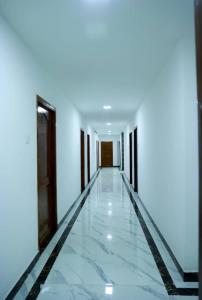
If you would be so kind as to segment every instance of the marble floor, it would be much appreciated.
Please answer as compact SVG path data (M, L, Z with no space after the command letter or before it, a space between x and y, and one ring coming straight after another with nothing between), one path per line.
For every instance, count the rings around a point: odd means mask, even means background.
M95 181L89 194L86 195L86 200L80 211L78 204L74 206L79 212L79 213L58 255L48 273L48 275L44 283L40 285L40 291L36 297L40 300L64 299L73 300L102 300L106 299L121 300L125 300L182 299L194 300L199 298L196 296L169 296L166 289L147 241L141 225L138 219L126 188L118 168L108 169L102 169ZM178 288L196 288L198 283L184 283L177 271L168 253L152 225L137 196L131 191L136 198L137 204L142 215L156 244L175 285ZM34 295L29 295L29 291L53 249L72 216L74 212L71 214L61 227L55 238L44 253L44 259L39 264L27 280L26 286L25 284L16 296L17 300L26 299L34 299Z

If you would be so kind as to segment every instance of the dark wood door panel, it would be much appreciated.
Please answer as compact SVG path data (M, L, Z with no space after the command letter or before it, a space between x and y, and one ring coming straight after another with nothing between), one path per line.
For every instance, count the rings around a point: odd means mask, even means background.
M111 142L101 142L101 166L104 167L112 167L113 165L113 142L109 141Z
M97 171L99 168L99 141L97 141L96 144L97 150L96 148L97 162Z
M134 131L134 191L137 192L138 192L138 149L137 134L137 127Z
M43 249L57 229L57 217L56 190L56 154L55 125L55 113L50 109L48 103L46 106L46 102L39 97L37 99L37 150L38 172L38 230L39 248Z
M129 173L130 179L130 183L131 185L133 181L132 174L132 133L130 133L129 136Z
M121 167L122 165L121 170L124 171L124 132L122 132L121 135L121 150L122 148L121 155L121 161L122 161L121 165Z
M87 153L88 167L88 184L90 181L90 136L88 133L87 138Z
M85 140L84 140L85 138L84 131L81 130L80 135L80 139L81 155L81 160L80 158L81 162L81 192L83 192L85 188Z

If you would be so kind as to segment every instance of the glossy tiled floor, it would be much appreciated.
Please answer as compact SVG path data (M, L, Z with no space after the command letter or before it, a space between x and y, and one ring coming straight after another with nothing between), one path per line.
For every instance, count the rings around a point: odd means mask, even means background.
M122 300L132 300L136 299L140 300L167 299L186 299L191 300L199 298L192 296L168 296L168 295L153 257L140 224L130 200L125 186L122 180L119 170L115 168L113 169L102 169L92 189L55 262L45 282L41 287L41 291L37 299L44 300L60 299L77 300L101 300L105 299ZM159 249L169 271L177 287L197 287L197 285L192 283L187 284L183 283L176 269L147 216L137 199L138 206ZM15 299L22 299L23 290L24 286ZM68 219L63 226L67 226Z

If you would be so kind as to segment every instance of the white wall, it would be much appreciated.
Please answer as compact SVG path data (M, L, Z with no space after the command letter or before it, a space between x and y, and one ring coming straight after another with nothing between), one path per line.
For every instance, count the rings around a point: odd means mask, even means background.
M65 98L56 101L57 115L57 168L58 166L57 175L58 211L59 220L61 220L67 210L78 196L80 192L81 181L80 174L80 129L84 130L85 136L85 184L87 184L88 177L87 176L87 134L90 134L91 140L90 138L91 146L90 144L91 155L90 153L91 161L91 177L95 173L96 169L96 144L97 136L81 117L80 115L73 105ZM68 190L71 189L71 192Z
M32 55L20 39L9 27L1 17L0 19L0 51L1 55L0 82L0 138L1 142L0 153L0 218L1 222L0 231L0 243L1 247L0 264L0 298L3 300L30 263L38 251L37 181L36 124L36 95L38 94L57 108L57 185L58 223L67 210L80 193L80 128L84 128L87 132L91 132L76 109L64 96L60 88L60 84L41 68ZM91 149L94 157L95 142L96 138L93 133ZM96 172L95 163L91 164L91 173Z
M120 149L118 149L118 142L120 142L120 135L99 135L100 147L100 152L99 150L100 158L100 164L99 164L101 167L101 142L104 141L112 141L113 143L113 166L120 166L120 160L119 153Z
M155 80L144 102L137 112L133 122L126 127L125 134L125 172L129 177L128 136L129 132L138 126L138 165L139 187L139 195L155 221L181 265L184 271L198 271L198 160L197 119L195 54L194 37L191 37L178 42L166 64Z

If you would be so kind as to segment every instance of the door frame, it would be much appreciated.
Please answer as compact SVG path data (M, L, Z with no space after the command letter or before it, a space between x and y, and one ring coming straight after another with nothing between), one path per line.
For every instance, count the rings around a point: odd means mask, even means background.
M96 152L97 158L97 171L99 168L99 142L98 140L96 144L97 146Z
M87 171L88 175L87 173L88 177L88 184L90 181L90 177L91 179L90 172L91 174L90 169L90 136L91 135L87 134L87 165L88 173Z
M196 51L196 57L197 79L197 92L198 112L198 132L199 166L199 299L201 299L202 300L202 0L195 0L195 29Z
M137 126L134 130L134 191L138 193L138 129Z
M124 132L122 132L121 135L121 170L124 171Z
M101 148L101 166L102 168L107 167L113 167L113 145L113 141L102 141L100 142ZM112 145L111 149L112 147L112 153L111 158L112 156L112 162L111 166L103 166L103 159L102 161L103 156L102 145L105 143L110 143Z
M131 185L133 183L132 168L132 147L133 149L132 144L132 132L130 132L129 135L129 180Z
M83 129L80 129L80 164L81 186L81 191L82 193L85 189L85 133Z
M48 238L44 243L40 243L39 236L39 195L38 198L37 202L38 208L38 244L39 250L42 250L48 243L52 237L55 233L57 229L58 224L57 219L57 175L56 146L56 108L54 107L37 94L36 105L36 132L38 133L38 120L37 121L38 108L39 106L49 111L51 118L51 133L52 131L51 140L50 155L48 163L50 168L50 177L51 183L50 185L51 191L49 195L49 199L51 207L51 211L49 217L50 225L52 230L51 234ZM37 135L37 186L39 186L38 171L38 134Z

